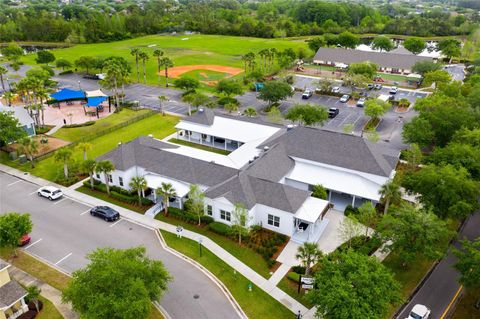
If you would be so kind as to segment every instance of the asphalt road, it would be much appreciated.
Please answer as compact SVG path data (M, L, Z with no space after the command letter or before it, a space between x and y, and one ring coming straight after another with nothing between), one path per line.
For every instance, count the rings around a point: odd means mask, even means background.
M87 265L86 254L100 247L128 248L142 245L146 247L149 257L162 261L174 279L169 285L169 290L161 300L161 304L172 318L198 318L211 319L239 318L237 313L230 302L217 285L201 272L190 264L162 249L154 231L123 219L114 223L108 223L98 218L90 216L89 212L90 207L66 197L60 200L51 202L47 199L38 197L36 193L37 186L6 174L0 172L0 214L12 211L24 213L29 212L34 225L31 243L25 248L28 252L45 260L70 273ZM194 299L194 295L199 295L198 299Z
M443 319L443 315L460 287L458 282L459 274L453 267L457 260L456 256L450 252L438 264L424 284L414 296L403 310L397 317L399 319L405 319L415 304L423 304L431 309L431 319ZM474 240L480 236L480 214L478 211L468 219L458 237L460 239ZM459 242L455 240L454 247L459 248Z

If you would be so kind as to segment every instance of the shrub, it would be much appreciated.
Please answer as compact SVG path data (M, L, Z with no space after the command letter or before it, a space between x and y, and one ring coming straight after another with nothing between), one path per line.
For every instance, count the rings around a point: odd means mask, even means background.
M292 267L292 271L298 274L304 274L306 270L305 267L298 265Z
M361 236L356 236L352 238L348 241L339 246L336 251L341 252L350 249L361 254L367 255L369 256L373 254L382 244L381 240L377 237L366 237L363 235L359 235Z
M95 124L95 121L88 121L88 122L77 124L64 125L62 128L76 128L81 127L90 126Z
M347 206L344 211L344 215L348 217L349 215L355 216L359 214L359 210L351 205L347 205Z
M209 229L214 232L221 235L228 236L231 232L231 227L228 225L218 222L213 222L208 225L208 227Z
M138 201L138 198L136 198L119 193L113 190L110 192L110 196L113 198L126 203L133 204Z
M73 72L73 70L66 70L59 73L59 75L61 75L72 74Z
M205 216L201 216L201 219L200 217L202 223L207 224L207 225L213 223L214 221L214 219L210 216L209 216L203 215Z
M300 274L299 274L295 272L290 272L287 274L287 278L293 281L298 283L300 279Z
M239 105L239 103L235 98L231 97L220 97L217 102L218 104L223 106L228 104L232 104Z

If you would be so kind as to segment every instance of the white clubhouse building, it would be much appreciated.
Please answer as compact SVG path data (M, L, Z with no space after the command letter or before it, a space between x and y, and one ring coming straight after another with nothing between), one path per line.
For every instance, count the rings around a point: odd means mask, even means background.
M328 223L324 215L331 206L342 212L348 204L358 206L365 201L379 202L379 189L394 176L399 153L356 136L307 127L285 127L267 124L248 118L237 118L216 115L209 109L202 110L180 121L177 125L177 139L210 146L231 152L224 155L143 136L119 146L97 160L111 160L117 169L108 177L111 184L127 189L132 176L144 176L148 185L146 195L158 202L154 190L164 182L172 183L178 196L170 200L171 204L181 208L187 197L190 185L197 184L205 193L205 212L217 221L230 224L232 220L231 213L235 204L241 203L248 209L251 223L286 235L298 242L317 241ZM328 200L323 200L310 196L313 185L322 184L328 191Z

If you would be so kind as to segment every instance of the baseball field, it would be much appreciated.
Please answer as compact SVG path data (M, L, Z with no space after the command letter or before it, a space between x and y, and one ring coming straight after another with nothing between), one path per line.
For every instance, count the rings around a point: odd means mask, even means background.
M241 57L244 53L252 52L257 53L264 48L275 48L280 51L289 48L296 50L302 47L309 50L306 41L299 39L268 39L210 35L190 35L180 34L167 36L155 35L115 42L105 43L76 45L71 47L53 50L56 59L63 58L73 62L81 56L93 56L106 57L114 55L123 57L132 62L132 79L136 77L135 64L135 59L130 53L131 48L139 48L149 53L150 57L146 64L147 70L147 82L151 84L158 84L156 58L151 55L156 48L164 51L166 56L171 57L175 66L169 70L169 76L176 77L186 74L205 82L216 81L225 77L237 76L243 72L243 64ZM26 63L35 65L35 55L31 54L23 58Z

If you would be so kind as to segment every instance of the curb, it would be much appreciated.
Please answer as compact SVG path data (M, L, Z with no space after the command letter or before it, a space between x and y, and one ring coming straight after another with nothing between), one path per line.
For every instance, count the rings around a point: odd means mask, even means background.
M247 315L243 311L242 309L228 289L221 281L206 268L202 265L196 261L189 257L179 252L168 246L163 237L158 229L155 229L155 233L162 247L168 252L189 263L198 269L202 272L218 286L230 302L239 316L239 318L248 319Z

